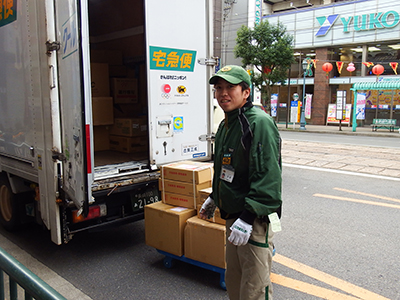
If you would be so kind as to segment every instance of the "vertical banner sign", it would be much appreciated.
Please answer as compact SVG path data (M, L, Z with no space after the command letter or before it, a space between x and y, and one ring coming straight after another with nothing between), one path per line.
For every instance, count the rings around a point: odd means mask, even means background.
M312 100L312 96L314 95L310 94L306 94L305 112L305 118L307 119L311 119L311 114Z
M336 110L336 119L339 120L345 120L346 116L346 91L342 90L344 91L337 91Z
M357 93L356 106L356 120L365 120L365 113L366 97L366 93Z
M296 123L298 118L298 107L299 107L298 105L299 101L291 101L291 107L290 122L292 123Z
M276 117L277 113L278 98L278 94L272 94L271 97L271 115L272 117Z
M260 0L255 0L255 24L260 24L261 20L262 1Z
M300 101L298 101L298 105L297 116L297 122L300 122L301 114L301 110L303 103Z

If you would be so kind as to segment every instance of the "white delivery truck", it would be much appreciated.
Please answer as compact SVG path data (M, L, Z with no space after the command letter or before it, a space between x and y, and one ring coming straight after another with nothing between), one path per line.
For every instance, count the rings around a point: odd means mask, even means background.
M159 200L158 182L160 165L185 160L209 160L211 149L209 138L212 131L212 113L211 91L207 81L213 70L211 29L212 15L211 0L179 0L169 1L147 0L16 0L4 2L0 12L0 221L5 228L11 230L26 222L36 222L44 225L51 233L51 240L57 244L67 243L76 232L131 222L143 218L143 205Z

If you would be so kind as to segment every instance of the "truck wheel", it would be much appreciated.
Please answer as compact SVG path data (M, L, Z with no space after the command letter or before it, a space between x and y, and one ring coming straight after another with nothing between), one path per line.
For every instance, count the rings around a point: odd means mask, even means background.
M16 195L12 193L11 188L7 179L0 175L0 222L5 229L11 231L15 230L19 227L18 208L18 204Z

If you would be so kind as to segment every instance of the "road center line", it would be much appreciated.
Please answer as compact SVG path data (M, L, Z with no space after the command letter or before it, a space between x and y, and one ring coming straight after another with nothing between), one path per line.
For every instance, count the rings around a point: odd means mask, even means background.
M393 208L400 209L400 205L391 204L378 202L371 201L358 199L345 197L331 195L319 194L318 193L313 195L314 197L318 197L332 199L346 201L360 203L378 206Z
M364 300L391 300L389 299L374 293L338 278L318 270L296 261L276 253L273 259L275 263L276 262L308 276L315 279L325 283ZM300 283L298 282L291 282L286 279L279 277L275 274L271 274L271 278L273 278L278 281L274 283L280 284L279 282L290 284L296 283L296 285L290 287L296 289L295 287ZM325 298L326 296L320 298L329 299L349 299L347 298ZM298 290L306 293L310 293L307 291L299 289ZM310 287L304 285L303 289L306 287L308 288ZM311 285L314 288L315 287Z
M280 275L272 273L270 277L272 282L288 288L292 289L327 300L360 300L360 298L347 295L334 291L324 288L307 283L294 279Z
M356 194L370 197L375 198L396 202L399 202L400 204L400 199L399 199L388 197L377 195L367 193L356 191L355 191L337 187L333 189L335 190L344 191L344 192Z

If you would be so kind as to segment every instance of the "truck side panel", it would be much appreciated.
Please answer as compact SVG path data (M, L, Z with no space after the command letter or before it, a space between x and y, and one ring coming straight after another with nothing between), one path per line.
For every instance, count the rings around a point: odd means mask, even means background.
M0 109L1 113L0 124L0 150L2 154L27 162L35 163L35 154L30 148L43 147L43 136L36 134L43 129L43 116L41 99L43 98L41 76L42 67L40 63L43 58L40 52L38 40L43 39L38 30L37 20L38 16L36 13L38 9L35 2L18 1L18 8L15 3L3 16L8 18L15 17L14 21L0 27L0 64L2 68L0 75Z
M47 182L46 176L50 174L50 179L54 181L54 169L49 167L49 160L51 163L51 146L52 140L51 111L48 92L49 88L47 59L46 51L45 9L43 1L17 1L9 10L8 17L12 16L16 19L10 23L0 27L0 63L3 67L0 76L0 91L1 95L0 108L0 170L19 177L10 177L10 179L22 178L42 185L40 200L37 212L46 226L50 229L48 203L47 198L49 194L54 195L53 184L50 183L50 189L46 188ZM13 189L14 194L26 191L24 189Z

